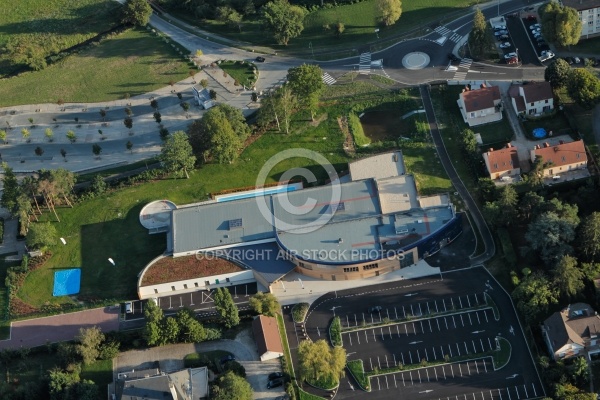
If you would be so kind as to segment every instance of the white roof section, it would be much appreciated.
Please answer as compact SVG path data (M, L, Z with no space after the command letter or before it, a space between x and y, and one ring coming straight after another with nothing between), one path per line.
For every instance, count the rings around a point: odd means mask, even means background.
M376 181L377 185L378 191L382 214L385 214L410 210L410 209L419 207L414 178L412 175L402 175L397 177Z
M372 156L349 163L349 167L351 178L354 181L372 178L378 180L406 174L401 150L390 152Z

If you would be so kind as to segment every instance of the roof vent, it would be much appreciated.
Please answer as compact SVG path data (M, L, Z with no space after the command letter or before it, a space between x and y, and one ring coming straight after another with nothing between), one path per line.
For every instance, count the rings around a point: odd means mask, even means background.
M559 151L559 147L557 146L555 146L554 149L555 152L558 152Z
M338 244L339 244L343 243L343 239L341 238L338 239Z

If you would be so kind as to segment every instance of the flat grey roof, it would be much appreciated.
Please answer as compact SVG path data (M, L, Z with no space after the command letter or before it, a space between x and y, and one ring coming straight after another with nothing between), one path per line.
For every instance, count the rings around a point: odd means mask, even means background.
M405 169L401 150L371 156L349 163L350 174L353 181L371 178L378 179L383 179L397 176L405 174Z
M260 274L267 282L272 283L280 279L295 268L294 264L290 261L285 253L283 253L274 241L269 243L255 244L223 250L227 256L240 261L249 266L256 273Z
M376 180L382 212L384 214L395 212L404 211L419 207L417 199L416 185L413 175L401 175L403 176L394 177L380 180Z
M172 213L173 225L173 253L177 254L196 250L273 238L274 234L273 227L263 216L258 207L256 199L252 198L235 201L209 204L176 209Z

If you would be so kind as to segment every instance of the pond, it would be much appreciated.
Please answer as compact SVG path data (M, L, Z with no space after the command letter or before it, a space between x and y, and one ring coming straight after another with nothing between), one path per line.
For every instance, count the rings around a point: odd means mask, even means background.
M412 137L416 130L415 121L422 118L419 114L403 119L396 110L387 110L385 111L371 111L367 112L360 118L364 133L372 142L377 142L389 140L396 140L399 136L408 137Z

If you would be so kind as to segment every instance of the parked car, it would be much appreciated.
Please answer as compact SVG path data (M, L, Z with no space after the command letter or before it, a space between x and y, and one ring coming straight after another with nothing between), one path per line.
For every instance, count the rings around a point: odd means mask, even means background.
M224 364L231 361L235 361L237 359L232 355L229 355L222 357L220 360L221 365L225 365Z
M278 378L274 380L268 382L267 387L269 389L271 389L277 387L282 386L284 382L284 379L282 378Z
M509 48L511 47L511 43L509 42L504 42L499 45L500 48L504 49Z
M511 58L506 60L506 63L509 64L516 64L518 63L518 59L517 57L513 57Z
M518 56L517 55L515 52L511 52L506 54L505 53L504 58L507 60Z
M565 57L565 61L569 64L572 65L574 62L574 58L572 57Z
M545 61L555 57L555 55L552 51L548 50L545 50L540 53L540 60Z
M574 63L578 64L582 61L581 60L579 57L574 57Z
M500 31L495 31L494 34L497 38L498 37L504 35L508 35L508 31L506 30L498 30Z
M535 28L537 29L532 29L531 32L532 34L536 34L537 33L541 34L541 29L539 28Z
M495 26L494 27L494 31L498 31L507 30L507 27L504 25L497 25Z
M499 36L498 39L500 41L504 41L509 39L509 36L507 35L501 35L503 36Z
M534 24L533 24L529 26L530 27L528 28L532 30L541 28L541 25L538 23Z
M265 58L261 56L257 56L255 60L258 62L265 62Z
M529 21L537 21L537 18L533 15L529 15L525 18Z
M132 302L129 302L125 303L125 312L128 313L132 313L133 311L133 307Z
M268 375L268 380L271 381L275 379L281 378L285 377L284 376L282 372L275 372Z
M369 313L377 313L381 312L382 308L381 306L374 306L369 308Z

